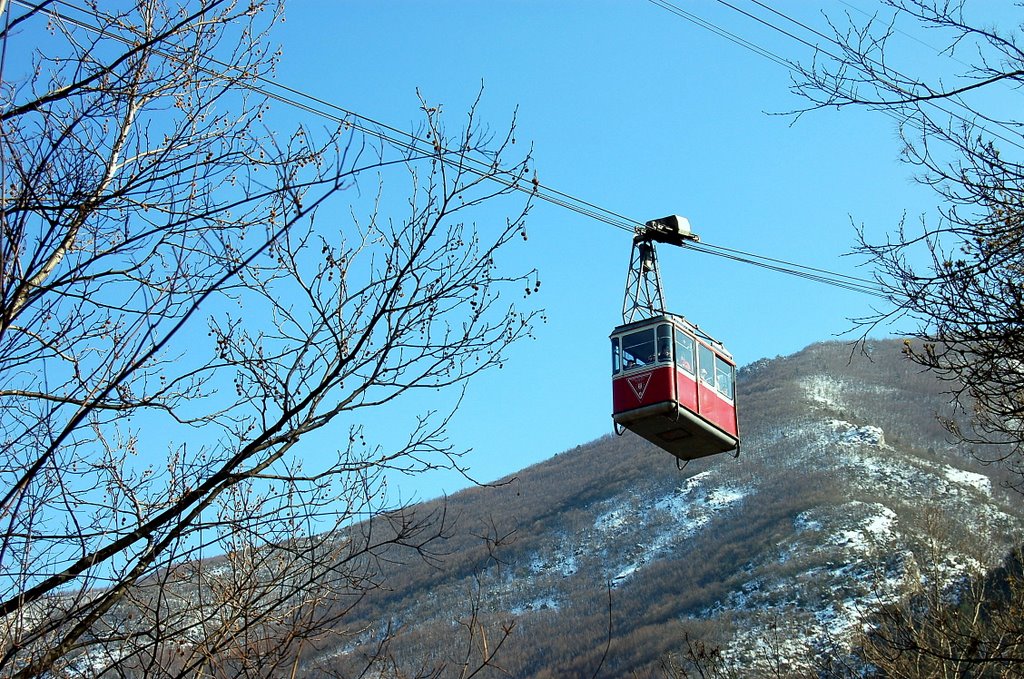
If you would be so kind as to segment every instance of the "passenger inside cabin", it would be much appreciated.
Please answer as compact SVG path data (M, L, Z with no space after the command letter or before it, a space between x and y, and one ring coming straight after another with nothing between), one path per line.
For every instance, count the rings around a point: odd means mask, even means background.
M679 368L692 375L693 371L694 353L693 340L683 332L676 331L676 363Z
M667 339L663 339L659 341L658 361L671 361L671 352L670 341Z

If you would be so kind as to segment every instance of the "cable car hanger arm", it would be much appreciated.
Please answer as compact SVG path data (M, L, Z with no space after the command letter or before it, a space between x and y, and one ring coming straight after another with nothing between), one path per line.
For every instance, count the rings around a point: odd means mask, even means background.
M692 233L687 219L676 214L664 218L648 221L642 226L636 227L629 269L627 274L626 287L622 310L623 323L633 322L640 313L640 318L648 318L665 312L664 294L657 259L655 243L660 242L682 247L686 241L699 242L699 237Z

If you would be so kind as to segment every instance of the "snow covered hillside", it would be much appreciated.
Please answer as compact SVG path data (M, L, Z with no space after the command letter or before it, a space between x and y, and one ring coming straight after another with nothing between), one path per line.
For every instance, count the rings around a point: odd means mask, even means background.
M409 583L410 591L430 594L390 596L367 619L398 621L414 630L406 647L396 638L396 658L411 665L426 646L449 639L452 622L465 618L467 595L479 602L478 616L497 630L514 621L515 633L503 651L503 667L514 676L589 676L601 661L604 677L655 671L660 659L683 648L684 638L699 638L720 649L725 663L742 676L763 677L769 663L796 671L821 665L825 656L843 655L880 605L899 600L924 582L944 586L996 564L1020 537L1021 501L1003 491L993 469L978 466L965 451L950 447L935 415L949 411L941 386L901 360L897 343L879 342L863 356L840 344L817 344L794 356L760 362L740 372L742 453L737 460L725 454L678 470L674 458L631 436L609 436L524 471L505 486L448 498L468 533L506 535L499 549L465 540L437 572Z
M742 443L739 458L719 454L678 469L675 458L634 436L608 436L553 457L491 487L474 488L416 509L424 527L444 519L444 538L419 555L396 552L366 566L380 585L363 599L324 603L348 608L341 624L310 643L296 671L303 676L359 674L368 656L388 659L373 676L458 676L470 659L496 650L496 662L476 676L539 678L602 676L664 677L665 658L682 656L696 642L720 652L715 656L733 676L754 677L816 673L835 663L858 670L855 642L882 606L903 601L923 587L953 594L955 585L998 564L1012 546L1020 545L1024 501L1004 488L997 468L979 466L967 451L951 446L935 416L953 414L940 384L902 359L898 342L877 342L859 354L837 343L816 344L793 356L759 361L741 370L738 395Z

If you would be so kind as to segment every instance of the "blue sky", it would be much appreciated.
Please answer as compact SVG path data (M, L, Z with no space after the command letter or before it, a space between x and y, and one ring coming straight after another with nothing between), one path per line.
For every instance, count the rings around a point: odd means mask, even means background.
M684 215L706 242L866 277L869 273L847 254L855 243L855 222L879 237L906 215L912 221L934 209L933 195L913 182L911 169L898 162L899 145L892 119L864 110L817 111L798 118L779 114L807 105L790 92L790 73L778 64L648 2L306 2L289 5L286 22L276 36L285 50L279 80L356 112L402 129L411 129L420 111L416 91L454 117L467 108L484 85L480 116L499 131L517 110L519 144L533 144L539 180L548 186L641 221L674 213ZM607 433L611 430L607 334L619 320L630 247L629 233L540 201L530 214L528 243L514 252L512 267L539 269L543 287L533 302L545 308L548 322L538 328L537 339L516 347L506 368L486 375L474 382L453 424L452 442L475 450L466 460L477 479L493 480ZM873 298L710 256L663 246L659 251L668 305L726 343L740 365L765 357L790 354L818 340L852 338L849 319L869 313ZM789 59L808 61L810 50L721 4L709 1L685 3L685 10ZM876 2L781 2L775 8L825 32L823 10L837 17L877 11ZM902 70L956 68L956 64L935 55L926 34L899 34ZM421 481L401 480L401 492L427 498L465 485L457 476L439 475Z
M779 64L649 2L634 1L296 0L286 6L286 20L271 36L284 50L276 81L391 126L411 131L421 119L419 92L430 104L443 106L449 125L456 127L483 87L477 120L500 132L516 116L518 149L532 148L538 178L544 185L640 222L674 213L686 216L705 242L863 277L871 274L848 254L855 244L855 223L880 239L905 217L913 224L922 214L934 219L935 196L913 181L912 169L898 162L899 144L892 118L865 110L821 110L797 117L784 114L807 105L790 91L791 73ZM506 366L475 379L452 422L450 440L455 449L474 449L464 461L478 480L494 480L611 432L608 332L619 322L631 241L629 232L538 200L528 219L529 241L515 244L499 263L511 272L539 270L541 293L516 302L543 308L547 321L536 328L536 338L514 346ZM793 353L818 340L853 338L850 319L869 314L875 298L691 251L664 246L659 249L667 305L725 343L741 366L758 359ZM676 2L677 7L787 60L810 62L812 50L718 1ZM963 66L938 52L940 37L900 24L891 55L904 73L952 74ZM385 442L425 410L453 404L452 393L417 395L365 419L368 439ZM809 26L828 32L825 15L858 19L883 9L877 0L807 2L775 1L771 6ZM457 473L394 479L391 492L404 498L430 498L468 485ZM305 442L301 454L315 458L331 452L336 429ZM390 187L381 213L401 217L404 186ZM285 107L277 120L317 127L331 124ZM797 28L748 0L729 1L792 31ZM977 2L974 7L1019 23L1019 9ZM1012 111L1020 102L998 92L986 104ZM335 214L317 215L325 223L348 219L343 197ZM479 222L505 219L499 205ZM674 458L665 454L666 472L674 472Z

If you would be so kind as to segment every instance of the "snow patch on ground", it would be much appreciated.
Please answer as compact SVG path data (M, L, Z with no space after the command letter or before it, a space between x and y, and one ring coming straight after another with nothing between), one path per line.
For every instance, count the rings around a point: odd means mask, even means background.
M559 602L554 597L548 596L542 596L509 609L509 612L514 615L521 615L527 612L546 610L557 610L560 606Z
M883 545L889 541L895 536L897 519L895 512L886 506L876 503L856 503L847 503L851 510L851 515L860 515L850 527L835 532L828 542L858 553L865 554L870 553L878 546Z
M204 565L203 574L205 577L220 578L226 578L230 576L232 572L231 565L225 561L224 562Z
M596 528L607 530L611 526L642 525L643 530L636 543L627 548L625 561L620 561L610 576L613 586L618 586L656 558L672 550L676 545L710 524L716 515L743 501L753 491L752 487L740 485L714 485L710 470L691 476L673 492L659 498L651 498L629 506L620 506L602 514L595 524Z
M612 577L613 586L616 586L620 581L625 579L634 574L643 564L639 563L640 562L628 565Z
M576 573L579 568L576 554L557 550L546 556L536 553L531 556L529 563L529 569L532 575L555 574L566 578Z
M943 468L943 472L946 479L952 483L973 488L987 496L991 496L992 487L991 480L986 476L976 473L952 467L947 465Z
M826 424L832 434L831 440L836 443L850 445L862 445L880 447L885 447L884 432L880 427L869 425L857 426L841 420L832 419L827 421Z
M712 471L708 470L689 477L680 488L680 492L689 492L699 487L710 479Z
M72 676L76 673L82 676L97 676L109 672L117 667L121 659L129 655L129 650L110 644L89 646L79 655L75 659L67 669L72 670Z
M712 490L707 496L707 501L708 505L716 509L723 508L740 501L749 493L746 489L738 487L722 487Z
M789 448L800 448L800 442L807 441L806 449L816 454L826 450L831 451L838 446L848 450L857 447L871 447L880 449L891 450L890 446L886 443L884 430L880 427L872 425L858 425L839 419L807 421L800 426L790 429L779 439L787 439ZM749 444L756 449L759 442Z
M594 528L603 532L622 528L626 523L628 514L626 509L622 508L616 508L597 517L594 523Z
M791 540L780 545L774 565L769 561L753 565L750 580L702 615L724 612L745 618L738 633L722 651L728 664L745 669L768 670L759 664L769 658L782 657L793 663L785 670L799 675L800 663L828 644L850 636L876 605L896 600L912 581L914 560L911 552L899 549L898 517L892 509L878 502L850 501L800 512L793 520L795 532ZM763 572L776 572L778 568L784 569L770 578L762 577Z
M812 531L819 531L822 529L822 525L820 521L811 517L810 512L806 511L797 515L792 523L797 532Z
M786 620L766 620L760 625L742 630L734 636L732 641L722 652L722 657L728 665L745 670L743 676L769 676L804 675L809 668L809 663L803 660L808 657L808 650L812 647L813 639L806 630L786 623Z
M846 389L844 381L827 375L811 375L801 380L800 385L809 399L813 402L834 409L840 409L844 407L842 395Z

